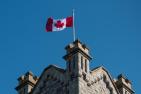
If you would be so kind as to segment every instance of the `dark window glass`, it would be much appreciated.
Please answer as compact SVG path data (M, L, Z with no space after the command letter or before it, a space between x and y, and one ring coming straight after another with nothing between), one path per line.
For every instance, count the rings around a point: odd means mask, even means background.
M83 57L81 55L81 69L83 69Z
M71 62L69 60L68 64L69 63L68 65L69 69L70 72L71 70Z
M75 70L75 61L76 59L74 55L73 62L73 67Z
M87 59L85 59L85 72L87 72Z

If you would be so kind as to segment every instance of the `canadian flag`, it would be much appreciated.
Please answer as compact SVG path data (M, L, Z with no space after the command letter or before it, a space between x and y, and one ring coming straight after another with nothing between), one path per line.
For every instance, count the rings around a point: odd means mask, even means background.
M48 18L46 25L46 31L48 32L59 31L63 30L67 27L73 27L73 17L72 16L62 19L58 19Z

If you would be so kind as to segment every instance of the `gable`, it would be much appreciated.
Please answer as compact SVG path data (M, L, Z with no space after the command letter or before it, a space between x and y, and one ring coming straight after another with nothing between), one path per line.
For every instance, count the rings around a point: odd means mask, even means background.
M37 83L30 94L46 94L46 92L52 92L48 94L67 94L67 89L65 84L66 82L65 83L66 79L65 81L66 76L65 74L65 70L64 70L53 65L51 65L45 69L39 79ZM87 92L87 94L120 94L113 81L110 75L106 69L102 67L99 67L95 69L90 72L89 80L86 85L84 85L85 81L84 83L82 82L84 86L81 89L81 84L80 86L81 90L80 91L81 94L85 94ZM85 93L84 92L85 90Z
M97 88L96 87L97 92L102 91L100 92L102 93L98 93L96 94L111 94L109 93L114 94L120 94L117 88L110 75L106 69L102 67L99 67L91 71L91 74L93 81L89 83L91 84L95 84ZM106 92L104 93L103 93L102 92ZM97 83L99 84L96 84Z
M57 67L58 66L52 65L49 66L44 70L39 79L37 83L34 87L30 94L39 94L40 91L40 94L42 89L43 91L43 88L46 88L46 85L49 81L50 85L52 81L53 84L53 82L58 81L61 83L62 82L64 82L65 77L64 76L65 70Z

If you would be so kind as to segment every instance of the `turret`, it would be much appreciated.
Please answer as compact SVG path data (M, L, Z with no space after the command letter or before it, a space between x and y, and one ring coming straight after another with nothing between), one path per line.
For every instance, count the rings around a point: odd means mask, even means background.
M118 89L120 93L121 94L134 94L134 92L132 88L131 83L123 74L120 74L118 77L118 78L115 82Z
M89 50L85 44L83 44L78 40L75 41L67 46L66 46L65 50L66 48L66 55L64 56L64 60L65 59L67 63L66 66L67 66L66 69L68 73L69 74L75 77L85 75L85 77L88 73L89 75L89 63L92 58L89 53Z
M18 92L18 94L29 94L32 89L38 80L39 79L35 76L34 76L32 72L27 72L26 74L19 77L18 80L19 82L17 87L15 88Z

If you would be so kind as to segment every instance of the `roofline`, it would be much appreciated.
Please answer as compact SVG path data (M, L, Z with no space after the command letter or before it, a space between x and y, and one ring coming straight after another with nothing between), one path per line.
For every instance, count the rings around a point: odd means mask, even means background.
M55 65L52 64L50 65L44 69L37 82L30 93L28 94L32 94L35 89L35 88L38 84L41 78L46 71L52 67L59 71L63 73L65 72L65 70Z
M118 93L119 94L120 94L118 89L115 84L115 83L112 78L112 77L106 69L106 68L103 67L103 66L99 66L95 68L91 70L92 71L90 72L95 71L99 69L103 69L108 75L113 85Z

